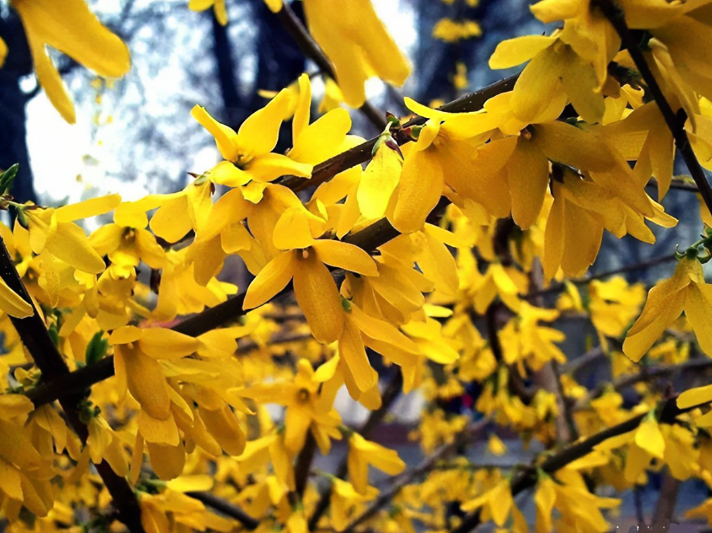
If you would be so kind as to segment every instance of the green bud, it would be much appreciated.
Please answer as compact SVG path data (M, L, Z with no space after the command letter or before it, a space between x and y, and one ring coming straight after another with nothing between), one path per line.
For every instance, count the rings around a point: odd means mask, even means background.
M19 164L15 163L0 175L0 195L3 195L7 193L11 187L13 181L16 176L19 169Z
M101 329L92 337L86 348L85 357L86 365L90 365L94 364L103 358L107 353L109 344L108 339L102 338L104 333Z

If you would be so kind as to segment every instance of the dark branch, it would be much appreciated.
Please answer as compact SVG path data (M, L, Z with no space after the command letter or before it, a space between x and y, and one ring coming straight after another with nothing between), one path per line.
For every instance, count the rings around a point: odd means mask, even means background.
M660 86L655 78L639 45L627 25L623 9L612 0L594 0L593 5L597 7L609 21L621 39L623 47L627 49L647 86L647 89L657 104L666 123L672 134L677 148L680 152L696 184L708 210L712 213L712 189L700 164L695 155L684 128L687 116L683 108L676 113L669 104Z
M23 344L30 354L45 380L65 379L72 375L66 363L51 338L45 324L26 289L3 240L0 237L0 276L11 289L32 306L34 312L32 316L22 319L11 317L13 325L17 331ZM102 461L96 468L111 496L118 513L118 519L125 524L131 533L144 533L141 522L141 512L136 496L125 478L118 476L106 461ZM88 433L86 426L80 419L79 403L84 399L79 389L72 392L65 392L59 402L72 427L83 443L87 441Z

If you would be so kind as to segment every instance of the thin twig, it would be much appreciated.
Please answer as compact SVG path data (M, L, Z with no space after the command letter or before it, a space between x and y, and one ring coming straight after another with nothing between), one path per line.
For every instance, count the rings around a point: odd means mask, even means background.
M595 434L575 444L569 446L556 454L551 456L538 466L542 470L548 474L552 474L578 459L593 451L594 447L608 439L627 433L637 428L648 413L642 413L624 422ZM693 410L709 403L697 405L682 409L677 406L677 395L659 402L656 410L658 423L673 424L679 415ZM530 467L512 478L511 489L512 495L515 496L536 485L537 477L537 464ZM450 533L469 533L481 524L480 509L466 516L458 526L450 531Z
M647 269L660 264L672 261L676 259L675 254L672 254L650 259L637 263L620 267L619 268L591 275L585 278L568 280L571 284L582 285L590 283L591 281L598 280L615 275L630 272ZM526 296L527 299L532 299L544 295L561 292L566 289L566 285L562 283L557 283L545 289L538 290L529 292Z
M658 500L654 513L652 523L652 529L655 531L664 531L669 528L674 519L676 505L678 497L680 485L680 481L674 478L668 468L663 474Z
M712 359L704 358L692 359L682 363L674 364L659 365L648 367L642 367L639 373L621 376L612 382L603 383L588 392L587 395L576 402L575 410L579 410L584 408L589 405L591 401L601 396L608 390L612 390L618 392L638 383L650 381L658 377L676 375L690 371L698 371L712 366Z
M240 508L224 499L218 497L209 492L204 492L187 492L186 495L197 500L210 507L238 521L248 530L253 530L257 528L260 522L247 514Z

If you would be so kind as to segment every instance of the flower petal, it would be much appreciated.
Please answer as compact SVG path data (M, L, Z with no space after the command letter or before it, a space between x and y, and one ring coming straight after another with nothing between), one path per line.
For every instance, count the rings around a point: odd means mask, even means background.
M323 239L314 242L313 247L317 253L318 260L331 266L339 268L366 276L378 276L378 270L375 262L370 255L360 248L354 245L340 241Z
M316 340L327 345L337 340L343 331L344 323L341 297L332 276L324 264L319 261L313 251L305 251L306 258L301 253L297 253L294 260L294 287L295 295Z
M251 309L259 306L270 300L274 296L284 289L292 278L295 267L293 258L295 253L291 252L281 252L271 260L257 275L248 288L245 298L244 305L244 309Z

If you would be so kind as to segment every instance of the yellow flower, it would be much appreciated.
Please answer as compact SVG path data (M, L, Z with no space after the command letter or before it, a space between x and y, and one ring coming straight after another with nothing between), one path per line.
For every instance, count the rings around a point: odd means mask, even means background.
M701 264L696 258L685 258L680 260L672 277L661 282L651 289L641 315L628 332L623 347L624 353L635 361L639 361L664 332L684 311L695 332L698 341L703 351L712 357L712 330L709 325L708 315L712 306L712 285L705 284Z
M18 218L29 231L30 244L34 253L40 254L45 250L58 259L80 271L92 274L97 274L104 271L105 265L101 257L91 246L89 240L79 226L72 222L76 220L103 214L113 209L121 202L119 194L115 194L57 208L41 208L30 205L25 206L19 213Z
M471 512L483 506L484 508L482 515L483 520L493 520L497 526L503 527L514 505L511 488L510 480L505 478L500 480L495 486L480 496L471 500L462 503L461 508L467 512Z
M293 146L286 154L291 160L308 165L315 165L321 163L353 146L353 141L358 142L362 139L352 137L351 141L347 141L347 134L351 127L351 120L347 110L340 108L332 109L310 124L310 112L312 96L311 83L308 74L302 74L298 80L298 96L292 124L292 140Z
M8 50L7 46L5 42L1 37L0 39L0 67L2 67L7 56Z
M601 88L605 80L606 71L597 72L593 65L565 40L567 36L575 35L575 32L557 31L551 36L525 36L501 42L490 59L489 66L494 69L511 68L525 61L530 61L516 82L511 99L512 110L515 117L527 123L537 123L548 114L549 108L555 105L559 113L563 110L568 98L584 120L591 123L600 121L605 110ZM618 50L617 46L608 50L608 62Z
M214 137L219 150L225 160L214 167L209 174L210 181L233 187L243 185L252 180L263 181L271 181L283 175L294 175L304 177L311 177L312 165L298 162L284 155L271 152L276 145L282 121L288 117L291 99L288 89L284 89L263 108L254 113L244 121L237 132L231 128L218 122L201 106L195 106L191 112L192 116Z
M115 223L102 226L90 236L89 242L101 256L107 255L113 267L117 267L125 274L137 267L142 259L150 268L159 269L163 267L166 261L165 253L162 247L157 243L154 235L146 229L147 221L144 212L138 213L133 212L129 209L123 209L119 205L114 215Z
M45 47L50 46L66 54L78 62L102 76L109 77L120 77L127 73L130 68L130 55L127 47L119 38L104 26L99 21L90 11L84 0L66 0L60 3L53 0L13 0L12 5L21 17L34 63L36 75L40 84L45 90L49 99L67 122L72 123L76 121L74 106L64 87L59 73L49 58Z
M171 394L159 359L179 359L197 351L200 343L197 339L163 328L142 329L132 326L125 326L114 330L109 339L110 344L114 346L114 364L120 398L124 396L127 389L142 407L138 417L138 426L142 436L148 443L173 447L178 446L181 441L178 427L171 409Z
M317 443L325 455L331 450L331 438L340 439L342 435L338 429L342 419L333 406L335 395L341 383L331 379L322 385L309 362L305 359L299 359L297 371L292 382L257 385L241 391L245 396L266 403L276 403L286 406L284 442L284 447L291 456L295 455L303 448L307 433L311 430Z
M280 219L274 230L275 244L279 249L287 250L280 253L263 268L249 286L245 299L245 308L250 309L265 303L282 290L293 279L296 298L306 317L315 338L322 343L332 343L340 337L344 327L341 299L334 280L325 264L367 276L378 276L378 271L372 258L360 248L343 242L325 239L314 239L312 232L320 233L323 229L319 219L302 208L289 208Z
M307 0L303 3L310 32L333 64L337 80L347 104L352 107L360 107L365 101L364 83L370 77L377 76L388 82L401 86L410 74L410 65L378 17L370 0L344 2L339 7L338 13L335 13L330 0Z
M357 492L352 484L346 481L333 477L330 480L332 484L332 488L330 500L330 516L332 525L337 532L345 530L355 514L355 511L363 506L363 503L372 499L376 496L378 491L372 487L368 487L367 494L361 494Z
M358 434L353 432L349 440L348 465L349 479L358 494L368 494L368 466L370 465L392 476L399 474L405 469L406 463L399 458L397 452L384 447L374 442L368 441Z

